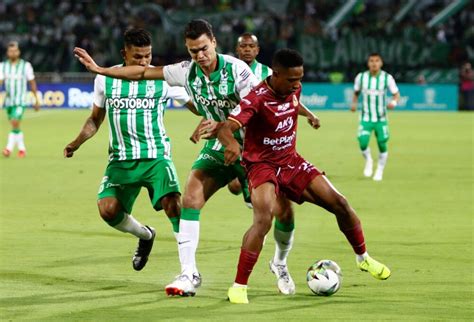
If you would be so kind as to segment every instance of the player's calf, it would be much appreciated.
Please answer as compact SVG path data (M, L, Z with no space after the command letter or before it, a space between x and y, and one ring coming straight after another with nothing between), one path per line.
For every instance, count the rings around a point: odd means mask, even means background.
M109 197L103 198L98 201L99 213L104 221L113 228L125 233L129 233L139 238L138 246L132 259L133 269L138 270L143 269L146 264L153 245L156 233L153 228L141 224L132 216L124 211L121 206L119 201L116 198Z

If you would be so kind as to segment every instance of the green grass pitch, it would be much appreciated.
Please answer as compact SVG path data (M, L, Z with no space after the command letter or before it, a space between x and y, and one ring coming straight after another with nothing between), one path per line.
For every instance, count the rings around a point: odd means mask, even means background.
M383 182L377 183L362 177L363 160L359 153L356 138L357 116L348 112L319 112L323 128L315 132L300 120L298 147L299 152L325 172L337 188L346 195L362 221L370 254L392 268L392 277L386 281L378 281L357 269L351 249L338 229L334 217L310 203L296 207L296 240L288 264L297 285L297 295L289 297L280 295L268 267L274 248L274 241L269 237L250 280L249 297L250 305L231 305L226 300L226 291L233 281L242 236L252 221L252 212L245 207L241 197L232 196L225 188L215 195L203 209L201 219L201 238L197 257L204 284L195 298L166 298L163 287L179 272L177 249L170 225L164 214L152 211L145 191L138 199L133 213L140 221L158 228L158 236L147 267L141 273L132 270L131 257L136 246L136 238L111 229L100 219L96 206L96 193L107 162L107 125L78 151L74 159L63 159L63 147L77 135L89 111L45 110L38 113L27 111L23 124L28 152L27 159L0 158L0 320L89 321L110 321L127 320L160 321L202 320L231 321L400 320L473 320L473 113L391 113L390 122L391 138L389 145L390 154ZM190 167L201 145L194 145L187 139L198 119L186 111L168 111L165 120L173 145L173 154L183 188ZM332 297L312 296L304 281L307 267L318 259L332 259L342 266L344 278L341 290ZM9 126L2 110L0 143L5 144ZM371 140L372 151L376 150L375 140Z

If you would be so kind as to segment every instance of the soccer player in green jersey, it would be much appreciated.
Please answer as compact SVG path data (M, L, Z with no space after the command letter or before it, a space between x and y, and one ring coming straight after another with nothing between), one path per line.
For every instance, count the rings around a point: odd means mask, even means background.
M96 134L106 115L108 116L109 130L109 163L99 188L98 197L98 206L100 215L104 221L112 227L122 232L131 234L139 238L138 247L132 260L133 268L138 271L146 265L155 237L155 229L140 223L131 214L133 205L142 187L147 188L152 205L156 211L163 209L171 222L176 236L179 228L180 204L180 188L175 168L171 156L171 146L163 123L164 111L169 99L175 99L190 104L189 97L182 87L171 87L165 82L158 80L129 81L97 75L94 85L94 100L92 114L87 120L77 138L67 145L64 150L65 157L70 158L83 143ZM152 58L151 35L144 29L130 29L124 33L124 47L122 51L125 66L150 66Z
M134 80L151 79L164 79L171 85L184 86L191 97L200 114L207 119L222 122L226 120L230 112L250 90L260 82L252 73L248 65L234 57L216 53L216 41L211 26L206 20L196 19L187 24L185 28L185 44L192 60L171 65L154 67L130 66L119 68L105 68L98 66L86 51L80 48L74 48L75 55L88 70L95 73L118 78ZM200 285L201 280L197 267L195 257L199 239L199 221L201 210L209 198L222 187L226 185L235 178L246 178L245 170L238 162L231 166L225 166L224 161L223 147L216 138L207 140L197 159L193 165L187 181L183 198L183 205L179 226L178 245L182 272L173 282L165 288L166 294L184 296L195 295L196 287ZM281 254L289 251L287 247L288 239L293 237L292 233L278 235L282 239L276 241L282 245ZM293 230L293 221L275 223L287 232ZM238 141L242 142L243 131L237 131L235 135ZM287 208L281 218L289 217Z
M271 68L257 61L256 58L258 56L260 48L259 46L258 39L253 33L246 32L239 36L237 40L236 51L238 58L245 62L251 68L252 72L257 78L259 81L263 81L267 77L272 74ZM244 201L249 208L251 208L250 194L247 187L242 188L240 181L236 178L228 184L229 191L234 194L238 195L243 192ZM200 139L200 128L206 128L212 121L203 119L194 131L190 138L193 143L197 143Z
M17 42L13 41L7 45L7 60L0 63L0 86L4 83L6 93L4 106L5 106L12 129L8 137L7 145L2 152L5 157L9 157L16 145L18 148L18 155L21 159L26 156L26 148L24 142L24 135L20 128L20 124L27 104L27 84L28 82L35 99L34 109L38 111L40 107L39 100L37 94L37 87L32 66L30 63L20 58L21 53Z
M256 59L259 53L260 49L258 39L254 34L246 32L241 35L238 39L236 50L238 57L249 65L254 75L261 81L262 81L272 74L272 71L270 67L260 63Z
M373 161L369 146L369 140L372 132L374 130L379 150L379 158L373 180L377 181L381 181L383 177L383 172L387 161L388 155L387 143L389 139L389 134L387 113L387 109L393 109L397 104L400 97L399 91L393 76L382 70L383 62L381 55L377 53L371 53L368 58L368 70L357 75L354 84L354 92L351 109L354 113L357 109L357 106L360 93L362 92L362 108L358 133L358 139L360 148L363 156L366 161L363 173L365 177L371 177L373 173ZM387 88L393 96L391 101L387 105L386 98L386 92Z

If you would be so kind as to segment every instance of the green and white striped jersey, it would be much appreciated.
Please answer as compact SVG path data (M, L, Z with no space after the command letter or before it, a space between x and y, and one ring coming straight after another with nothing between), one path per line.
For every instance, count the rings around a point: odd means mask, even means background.
M262 81L268 77L270 75L272 75L272 69L266 65L262 64L255 59L251 64L250 67L252 71L253 74L261 81Z
M168 65L163 68L165 80L172 86L184 86L191 97L195 105L199 112L204 118L222 122L226 120L232 110L237 106L241 99L247 95L259 82L246 63L234 57L227 55L217 54L218 64L216 71L212 72L209 78L205 75L199 65L194 62L185 61L177 64ZM221 143L216 139L212 139L206 141L206 147L219 151L224 151ZM244 133L242 129L234 133L235 138L242 144Z
M107 109L109 128L109 161L115 160L160 159L171 160L171 149L170 140L166 134L163 118L168 99L175 99L183 104L189 101L189 97L183 87L170 87L165 81L158 80L127 81L98 75L95 80L94 89L94 104L99 107Z
M362 93L362 103L363 101L361 116L361 120L367 122L387 121L387 111L386 92L387 88L392 94L396 94L399 91L394 79L393 76L382 70L376 76L372 76L369 70L358 74L355 79L354 86L354 91Z
M4 87L6 92L5 103L5 107L14 106L27 106L27 82L32 80L35 78L32 66L30 63L20 58L14 65L8 60L0 63L0 81L4 81Z

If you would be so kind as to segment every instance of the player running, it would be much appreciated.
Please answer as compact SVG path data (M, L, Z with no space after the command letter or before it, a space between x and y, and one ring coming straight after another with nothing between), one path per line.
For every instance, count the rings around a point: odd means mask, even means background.
M363 101L358 132L358 139L360 148L363 156L366 161L363 173L365 177L371 177L373 173L373 161L369 145L369 139L373 130L377 139L378 148L380 153L376 170L372 180L377 181L381 181L383 177L383 173L388 157L387 143L389 136L387 109L394 109L399 101L400 96L398 88L392 75L382 70L383 62L381 55L377 53L371 53L368 58L368 66L369 70L358 74L355 79L354 86L354 93L352 101L351 111L355 112L357 109L359 94L363 94L362 101ZM391 101L387 104L386 101L386 92L387 88L393 96Z
M171 87L165 82L158 80L127 81L98 75L94 83L94 100L92 114L87 120L77 138L67 145L64 150L64 156L70 158L82 144L96 134L107 113L109 124L109 163L99 188L98 197L98 206L100 215L104 221L112 227L122 232L131 234L140 239L132 261L133 268L138 271L145 267L156 235L155 229L142 224L131 215L133 205L142 187L147 188L152 205L157 212L163 208L171 223L176 237L179 227L180 203L180 188L175 168L171 156L171 146L163 122L164 112L169 99L176 99L187 104L188 108L193 108L185 89L178 87ZM148 31L141 29L129 29L124 34L124 47L122 51L125 66L150 66L152 58L151 36Z
M26 149L24 141L24 135L20 128L20 124L27 104L27 84L28 82L35 99L34 108L36 112L40 109L40 105L37 93L37 86L32 65L28 62L20 58L21 53L17 41L11 41L7 47L7 60L0 63L0 87L4 82L6 94L4 106L5 106L12 129L8 137L8 141L6 146L2 152L5 157L9 157L16 145L18 148L18 157L23 158L26 156Z
M222 122L226 120L230 112L259 82L244 62L231 56L216 53L216 39L213 34L212 27L206 20L196 19L187 24L185 28L185 44L192 60L171 65L154 67L130 66L119 68L103 68L97 65L84 49L75 48L74 52L81 62L92 72L112 77L135 80L148 79L164 79L171 85L184 86L191 97L200 114L207 119ZM212 195L235 178L246 179L245 169L238 163L228 166L224 164L224 150L220 142L216 139L209 139L205 144L194 164L188 178L185 189L179 227L178 245L181 267L181 272L174 281L165 287L167 295L191 296L195 295L196 289L201 283L201 277L197 268L195 256L199 238L200 216L202 208ZM285 222L289 212L286 208L281 215L280 221L282 225L292 231L292 222ZM282 234L281 240L276 243L288 244L287 239L293 234ZM235 132L236 139L241 143L243 130ZM284 257L283 253L289 251L286 244L281 250L280 256Z
M247 282L261 251L264 237L270 229L273 217L282 213L281 209L290 200L300 204L306 201L322 207L335 215L339 228L344 234L356 253L357 266L362 270L370 272L377 279L387 279L390 275L390 270L384 265L371 258L367 253L361 224L355 212L344 197L334 188L325 175L298 154L295 149L296 141L297 115L305 115L313 126L312 114L301 106L299 99L301 92L301 81L303 77L303 59L299 53L290 49L282 49L275 53L272 64L273 75L254 89L231 113L228 119L218 132L218 138L225 147L225 164L232 164L240 157L241 147L232 134L245 126L246 134L244 141L242 159L248 174L252 197L254 216L253 224L244 236L234 285L228 289L228 297L231 303L248 303L247 292Z

